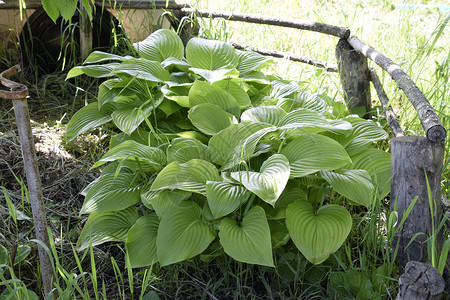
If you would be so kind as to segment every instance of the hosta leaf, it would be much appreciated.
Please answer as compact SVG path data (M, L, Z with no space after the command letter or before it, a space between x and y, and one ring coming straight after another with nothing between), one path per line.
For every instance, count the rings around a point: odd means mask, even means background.
M305 108L317 111L321 114L325 113L327 109L327 105L325 101L319 96L300 91L296 95L293 99L282 99L278 101L277 105L281 107L285 110L289 112L301 108Z
M189 68L189 70L199 75L203 78L210 83L212 83L226 79L233 78L238 78L239 74L237 70L233 69L226 68L214 70L210 70L198 68Z
M253 206L243 218L241 222L231 218L226 218L222 219L219 228L219 234L220 242L227 254L236 260L242 262L274 267L272 253L271 236L269 226L263 209L258 206Z
M281 119L286 116L287 112L278 106L260 106L258 107L254 107L247 110L242 113L241 118L242 121L259 122L263 122L277 126Z
M146 59L140 58L133 58L135 59L130 59L121 63L120 65L116 66L113 72L116 73L124 73L136 78L141 79L152 82L156 82L158 83L170 80L170 76L169 72L162 67L160 62L152 61Z
M186 58L190 65L196 68L211 70L215 70L226 67L236 68L239 60L235 48L225 42L214 40L209 40L201 38L191 38L186 47Z
M171 57L170 57L166 59L160 64L164 67L163 68L167 70L173 74L173 72L178 71L187 72L191 66L184 60L182 59L178 59Z
M351 160L344 148L339 143L328 137L317 134L304 134L289 142L286 147L283 148L281 152L289 161L291 168L291 175L295 177L302 177L316 172L322 170L332 170L341 168L351 163Z
M145 172L157 172L161 170L166 161L166 158L164 152L158 148L152 147L147 146L139 143L132 140L128 140L120 144L113 148L104 155L98 162L94 164L93 168L98 167L103 164L107 162L111 162L117 160L122 160L126 159L128 163L127 166L133 167L133 169L137 170L141 170Z
M190 192L179 190L163 190L153 191L149 190L141 194L141 200L145 206L150 209L154 209L159 218L162 218L166 212L170 210L181 202L187 199L191 196Z
M222 166L222 170L228 169L234 166L242 160L248 160L253 154L257 144L262 137L269 132L277 130L276 128L268 124L260 123L242 123L238 124L232 124L211 138L209 142L210 156L213 162Z
M267 76L263 73L259 71L252 71L252 72L244 74L240 74L240 76L239 77L247 82L259 83L260 84L265 84L269 85L270 83L270 81Z
M111 76L112 76L112 72L121 64L118 63L111 63L107 64L97 65L79 66L75 67L70 70L67 75L66 79L68 79L84 74L91 77L100 78Z
M116 107L114 104L107 104L103 106L99 109L97 101L89 104L81 109L73 116L69 122L66 127L66 135L67 141L70 141L80 134L86 132L106 123L112 120L112 114Z
M174 32L170 30L166 29L159 29L151 34L144 40L133 44L140 57L153 61L163 62L166 58L172 57L178 59L182 59L184 55L184 46L180 37Z
M209 160L208 147L199 141L195 139L191 138L176 138L171 141L171 143L167 149L167 160L169 163L175 161L179 163L185 163L192 159L201 159L207 161Z
M285 245L290 240L289 231L288 231L284 220L272 220L268 221L271 234L271 238L272 248L275 249L279 248Z
M261 167L260 172L247 171L233 172L231 173L231 177L240 182L249 190L255 194L264 201L274 206L279 197L283 191L289 179L290 171L289 163L286 157L280 154L274 154L265 161Z
M85 197L85 200L81 209L80 214L93 213L99 213L123 209L140 201L140 197L142 186L135 174L129 173L120 173L116 176L112 172L101 176L95 181L88 186L88 190Z
M373 200L374 194L374 186L371 180L369 173L365 170L345 170L331 172L322 172L320 173L323 178L340 194L358 204L363 205L367 207L371 206Z
M285 82L276 80L272 82L272 89L270 95L271 98L285 98L291 95L300 89L298 84L294 82Z
M100 51L93 51L86 59L83 64L89 64L112 60L124 61L124 60L132 58L131 56L127 56L125 57L113 54Z
M177 189L204 194L206 193L206 182L210 180L215 181L220 181L220 177L218 171L214 165L206 161L198 159L192 159L186 163L180 164L176 162L173 162L166 166L158 175L152 185L151 190L172 189Z
M218 81L213 83L213 86L217 86L228 92L230 94L235 98L241 108L245 108L249 106L251 104L250 99L247 93L242 86L243 84L238 82L237 80L230 79L226 79L224 80Z
M100 213L94 213L90 215L80 234L77 243L77 247L78 251L84 250L90 246L95 246L110 241L116 241L125 242L128 230L133 226L139 216L135 207L131 206L123 210Z
M385 197L390 191L391 174L390 161L390 154L384 151L372 148L366 150L351 158L353 162L351 168L354 169L362 169L367 171L371 176L372 180L376 183L380 199Z
M262 55L256 52L252 51L242 51L238 50L237 52L239 60L239 65L238 63L237 70L242 74L247 74L251 72L265 67L274 62L272 60L270 57Z
M206 185L206 195L210 210L214 218L217 219L226 215L234 211L247 201L251 193L242 186L230 183L231 182L224 182L208 181Z
M313 131L318 132L325 130L330 127L330 123L321 115L317 111L301 108L290 112L284 117L279 121L278 125L280 129L295 129L300 128L309 132Z
M153 99L143 103L139 101L123 105L112 113L112 119L115 125L122 131L128 134L130 134L135 131L138 127L154 110L163 100L162 94L161 96L157 96Z
M347 118L346 120L352 123L354 130L348 138L351 142L346 146L346 149L350 155L354 155L361 151L366 149L368 145L375 141L379 140L388 139L388 134L384 130L372 121L358 118Z
M156 247L157 232L159 225L159 217L155 214L149 214L138 219L128 232L125 244L127 254L130 260L130 266L133 268L149 266L157 262L158 261Z
M286 224L290 235L296 246L305 257L313 264L319 264L326 260L330 255L339 249L347 237L352 227L352 219L349 213L344 207L332 204L321 207L315 212L311 204L307 202L296 202L289 205L286 212Z
M237 123L236 119L233 115L226 112L219 106L214 104L206 103L201 103L203 104L196 105L190 109L188 117L191 121L194 126L203 133L209 135L213 135L228 127L232 123Z
M177 206L166 213L162 219L159 226L157 238L157 252L158 258L162 266L164 266L191 258L203 252L214 239L216 235L215 231L202 220L201 215L201 208L195 203L190 201L188 202L183 202L183 205Z
M213 86L205 82L197 80L189 91L189 105L191 108L199 104L208 103L217 105L225 111L238 117L240 113L240 108L238 103L233 96L224 90L219 87Z

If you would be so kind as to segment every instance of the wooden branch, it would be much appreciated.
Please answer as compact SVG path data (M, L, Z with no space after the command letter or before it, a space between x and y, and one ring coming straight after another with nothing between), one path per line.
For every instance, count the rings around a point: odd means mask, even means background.
M80 31L79 29L80 41L80 55L83 62L91 53L93 48L93 30L91 22L89 18L87 9L92 9L91 7L87 8L79 1L79 7L80 11L79 18L79 23Z
M392 108L389 104L389 100L377 75L375 70L370 67L369 72L371 80L379 98L385 113L386 118L388 122L388 124L392 131L395 137L404 136L404 133L397 120Z
M193 13L201 17L223 18L230 21L236 21L250 23L262 24L293 28L318 32L342 38L348 38L350 35L350 29L326 24L309 21L304 21L290 18L272 17L256 14L247 14L205 10L197 10L190 8L180 8L181 11L186 14Z
M422 300L420 299L434 300L441 299L445 286L445 282L439 271L429 265L415 261L411 261L406 265L405 272L399 279L399 291L396 300Z
M254 47L250 47L239 44L232 42L232 46L240 50L248 48L253 51L267 56L271 56L279 58L285 58L294 61L300 62L314 66L318 68L322 68L330 72L337 72L337 67L334 65L330 65L325 62L315 60L309 57L304 56L300 56L290 53L272 50L263 49Z
M338 63L338 67L341 85L344 93L343 96L349 111L352 113L355 108L364 108L364 117L369 119L369 114L371 107L370 87L368 69L367 58L353 49L346 39L340 39L336 46L335 55Z
M357 37L352 35L348 39L348 41L353 48L372 60L390 74L392 78L396 81L400 89L402 89L407 97L416 109L423 128L426 133L427 138L431 141L436 142L441 142L445 140L446 134L446 130L443 126L439 118L432 107L429 102L408 75L397 65L391 60L374 49L360 41Z

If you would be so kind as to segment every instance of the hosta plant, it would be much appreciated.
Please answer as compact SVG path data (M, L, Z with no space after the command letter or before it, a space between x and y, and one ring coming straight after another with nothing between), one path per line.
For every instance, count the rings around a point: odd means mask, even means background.
M92 53L82 66L71 69L68 78L82 74L106 80L99 86L98 101L87 105L76 113L67 126L67 139L71 140L80 134L108 123L118 128L111 137L110 148L93 167L102 167L101 176L84 190L85 200L80 213L90 214L78 240L79 250L108 241L124 242L132 267L139 267L158 263L163 266L192 258L200 254L209 258L225 253L240 262L273 266L273 249L284 245L291 239L301 253L315 265L323 262L344 243L352 227L352 218L346 207L357 205L369 207L389 192L390 162L389 154L374 147L374 141L388 138L387 134L373 122L353 116L338 119L343 105L325 96L307 93L297 83L266 75L261 71L271 63L271 59L249 51L238 51L225 42L194 38L184 47L180 38L172 31L160 30L134 45L139 57L120 56L99 52Z

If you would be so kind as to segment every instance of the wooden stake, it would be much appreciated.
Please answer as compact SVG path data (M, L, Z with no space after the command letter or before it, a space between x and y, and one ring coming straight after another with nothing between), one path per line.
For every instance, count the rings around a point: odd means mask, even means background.
M368 66L366 57L363 56L353 49L346 39L340 39L336 47L336 58L337 58L341 84L344 91L344 98L350 112L357 107L363 107L366 113L370 112L371 105L371 101ZM368 118L368 113L364 116Z
M399 242L398 259L400 264L400 268L403 269L408 261L420 261L423 259L427 249L426 240L432 233L431 213L425 176L425 169L430 186L433 203L433 207L435 208L434 217L435 222L438 222L441 210L440 192L441 172L442 170L445 147L444 143L434 143L425 137L413 136L392 138L391 143L391 210L395 209L395 201L397 202L398 222L402 219L404 213L408 208L413 199L417 196L418 200L394 240L394 248ZM418 233L425 233L419 236L407 247L411 240Z

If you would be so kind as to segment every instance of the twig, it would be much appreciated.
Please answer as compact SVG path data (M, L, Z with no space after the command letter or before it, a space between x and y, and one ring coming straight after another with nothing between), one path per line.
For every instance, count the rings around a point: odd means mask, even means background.
M350 29L311 21L305 21L289 18L273 17L256 14L232 13L228 12L204 10L197 10L185 7L180 9L181 12L187 14L193 13L201 17L223 18L230 21L237 21L249 23L253 23L271 25L293 28L318 32L346 39L350 36Z
M231 44L237 49L243 49L248 48L255 52L259 53L263 55L276 57L279 58L285 58L294 61L305 63L314 66L318 68L322 68L330 72L337 72L337 67L334 65L330 65L325 62L315 60L309 57L304 56L300 56L293 54L279 51L263 49L254 47L249 47L232 42Z
M382 105L382 106L385 111L386 118L391 129L395 137L404 136L404 132L400 126L394 113L391 106L389 104L389 100L377 75L375 70L372 68L369 69L370 78L376 91Z
M446 134L446 130L443 126L439 118L432 107L429 102L412 80L402 69L391 60L374 49L360 41L357 37L352 35L348 39L348 41L354 49L372 60L390 74L392 78L396 81L400 89L402 89L407 97L415 108L427 137L430 141L437 142L441 142L445 140Z

